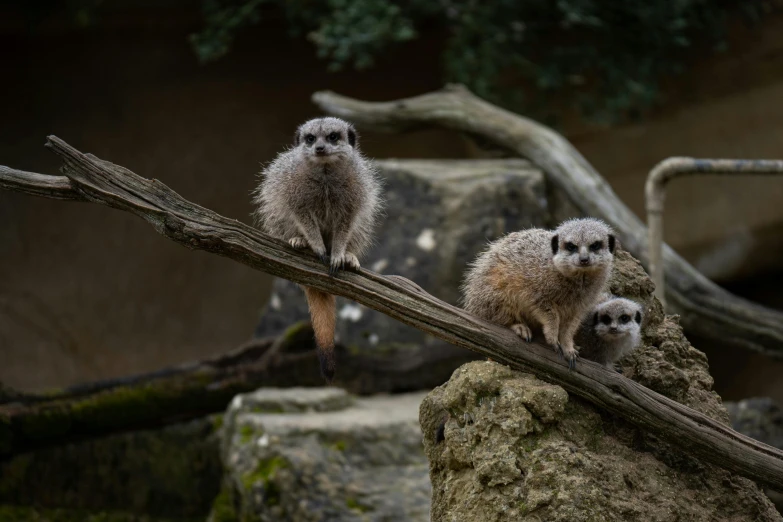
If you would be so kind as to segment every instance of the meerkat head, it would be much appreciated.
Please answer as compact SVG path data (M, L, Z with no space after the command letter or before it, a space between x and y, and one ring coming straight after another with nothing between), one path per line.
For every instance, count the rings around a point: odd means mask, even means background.
M554 231L551 241L554 266L562 273L568 276L587 271L604 271L612 267L616 240L612 230L608 225L599 220L591 218L580 218L565 221Z
M294 142L294 146L300 148L308 161L321 164L337 162L352 154L358 147L358 135L353 125L341 119L332 117L312 119L302 124L296 131Z
M611 340L619 339L625 337L638 337L642 318L642 307L637 303L631 300L623 298L613 298L598 305L594 310L592 322L595 333L601 338Z

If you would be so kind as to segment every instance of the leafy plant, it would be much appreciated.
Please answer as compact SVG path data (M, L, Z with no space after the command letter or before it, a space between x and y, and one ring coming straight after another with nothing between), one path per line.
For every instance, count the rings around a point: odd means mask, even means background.
M613 119L634 114L658 101L660 78L683 71L690 54L725 50L727 21L739 14L756 21L772 6L761 0L741 1L699 0L625 0L618 2L591 0L415 0L392 2L381 0L203 0L205 29L191 38L197 54L202 61L216 60L229 51L235 33L262 20L262 12L282 11L292 35L305 35L315 45L318 56L328 61L331 71L349 67L363 70L374 65L376 58L389 48L418 38L425 27L445 30L443 81L462 82L483 98L522 110L527 105L517 85L530 85L536 98L550 95L569 96L585 116L595 119Z

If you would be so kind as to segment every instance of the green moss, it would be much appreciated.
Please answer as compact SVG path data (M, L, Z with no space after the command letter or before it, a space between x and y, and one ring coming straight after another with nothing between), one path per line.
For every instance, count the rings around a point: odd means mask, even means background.
M213 501L212 508L212 522L237 522L238 518L237 514L234 508L233 499L230 490L224 487Z
M365 513L369 511L372 511L372 507L361 504L358 500L353 497L346 498L346 506L350 509L358 511L362 513Z
M278 406L268 407L258 406L258 405L253 407L249 410L254 413L272 413L277 414L284 413L283 407Z
M223 414L217 414L212 417L213 430L216 432L222 429L224 422L224 418Z
M529 512L529 508L525 502L520 502L518 506L520 516L521 515L525 515Z
M306 329L310 327L310 321L300 321L293 324L286 329L282 334L283 338L285 344L293 343L296 339L298 335Z
M255 434L255 431L253 427L249 425L242 425L239 431L241 438L241 443L246 444L250 442Z
M342 440L336 440L330 447L335 450L337 451L344 452L346 449L347 445L346 441Z
M280 491L279 487L273 480L276 473L279 469L288 468L288 462L282 457L276 456L269 459L261 460L255 470L247 474L242 477L243 486L249 490L255 485L259 483L263 484L264 494L264 504L271 506L278 505L280 501Z

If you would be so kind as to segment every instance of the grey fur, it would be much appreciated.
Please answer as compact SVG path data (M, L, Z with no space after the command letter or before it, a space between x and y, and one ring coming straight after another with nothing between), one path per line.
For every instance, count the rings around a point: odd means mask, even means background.
M359 259L371 245L374 226L381 209L381 183L374 165L359 152L357 132L351 124L338 118L328 117L309 120L297 129L292 147L281 153L261 173L262 179L252 199L257 206L256 221L269 234L286 241L296 248L310 248L330 269L332 275L342 268L359 269ZM333 295L311 288L305 288L323 377L330 384L335 372L334 345L335 311L336 304Z
M608 300L598 303L584 319L576 336L575 340L579 348L579 356L594 361L611 369L615 363L638 347L641 340L641 323L643 319L643 314L641 305L629 299L609 296Z
M254 195L257 221L267 233L287 241L297 248L310 247L325 263L328 255L331 271L347 266L358 268L360 258L372 243L372 234L381 206L381 184L374 165L361 154L358 145L358 135L352 124L337 118L328 117L309 120L297 129L293 147L282 153L263 170L262 179ZM334 132L340 137L334 143L328 139ZM324 147L324 155L316 154L317 147Z
M572 368L575 364L577 352L574 346L574 336L584 316L595 304L604 290L613 266L615 238L611 228L602 221L590 218L566 220L554 231L531 229L511 233L497 240L471 264L462 286L463 296L462 304L466 310L487 320L510 328L529 343L532 339L533 329L541 330L547 343L558 349Z

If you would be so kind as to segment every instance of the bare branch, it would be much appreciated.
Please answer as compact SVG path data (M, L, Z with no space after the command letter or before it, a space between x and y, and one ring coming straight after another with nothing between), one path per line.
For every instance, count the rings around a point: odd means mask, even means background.
M145 179L123 168L79 152L52 135L47 145L64 160L64 172L76 190L90 201L102 202L137 215L150 222L159 233L189 247L209 251L294 282L348 298L426 332L449 343L466 348L517 370L531 372L658 436L686 452L775 489L783 489L783 452L745 436L710 418L589 361L581 361L577 371L571 371L550 348L532 343L525 343L508 329L489 323L436 299L413 284L400 284L399 277L385 277L363 269L356 273L342 272L332 277L316 259L254 229L189 202L158 181ZM0 417L0 426L14 420Z
M558 133L534 121L494 106L475 96L462 86L452 85L443 90L415 97L386 102L365 102L345 97L329 91L316 92L313 96L314 102L327 112L350 120L359 126L382 131L403 131L435 125L477 135L528 159L545 172L585 215L603 219L616 230L624 248L647 265L645 241L647 230L643 223L616 195L608 184L570 143ZM783 314L731 294L710 281L669 247L664 245L663 256L667 284L666 292L671 310L682 315L682 324L688 331L701 337L723 343L727 342L777 358L783 358Z

